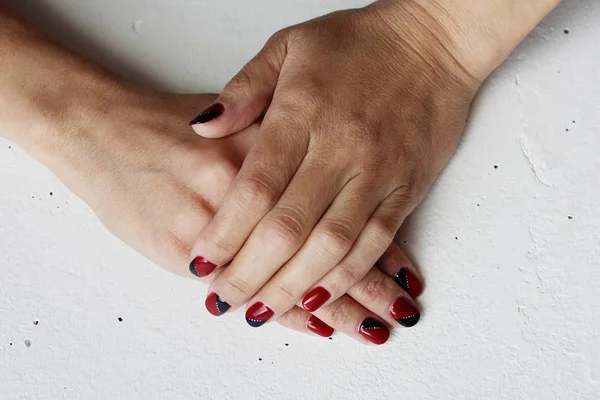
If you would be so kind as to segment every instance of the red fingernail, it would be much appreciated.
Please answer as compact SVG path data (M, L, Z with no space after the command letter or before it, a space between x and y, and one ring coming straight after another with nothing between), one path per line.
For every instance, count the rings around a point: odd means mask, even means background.
M329 291L323 287L320 286L315 288L303 297L302 304L304 309L310 312L314 312L318 309L330 299L331 295Z
M215 269L216 265L205 259L204 257L198 256L191 262L189 268L191 273L198 277L205 277L211 274Z
M190 120L190 125L203 124L211 121L215 119L221 115L224 111L224 106L219 103L215 103L207 108L203 111L191 121Z
M229 310L230 306L227 302L223 301L216 293L212 292L206 297L205 303L205 307L212 315L216 316L220 316L224 314Z
M413 297L419 296L423 292L423 287L420 281L410 270L406 268L402 268L394 278L397 283L407 292Z
M320 336L325 337L330 337L334 333L334 329L318 318L312 315L307 319L306 327L311 331Z
M388 340L390 333L389 328L385 324L374 318L369 317L365 319L362 323L359 328L359 333L367 339L376 345L380 345L384 343Z
M411 302L407 299L403 298L397 298L390 308L390 315L401 325L405 327L411 327L417 324L420 318L420 313L417 307Z
M259 327L265 324L268 320L274 316L274 311L272 310L262 302L257 302L248 308L245 315L246 320L249 325L253 327Z

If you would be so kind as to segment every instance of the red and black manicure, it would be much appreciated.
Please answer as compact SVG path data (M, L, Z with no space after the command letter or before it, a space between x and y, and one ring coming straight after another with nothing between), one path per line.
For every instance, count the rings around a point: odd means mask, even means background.
M306 311L313 312L320 308L324 304L332 297L329 291L323 287L320 286L315 288L303 297L302 306Z
M412 302L407 299L401 297L394 302L390 308L390 315L401 325L405 327L411 327L417 324L420 318L420 312L416 306Z
M309 330L318 335L324 337L329 337L333 335L334 329L318 318L312 315L307 320L306 326Z
M216 316L220 316L224 314L229 310L231 306L226 302L216 293L212 292L207 297L205 301L205 307L212 315Z
M224 106L219 103L215 103L207 108L192 120L190 121L190 125L203 124L211 121L215 119L221 115L224 111Z
M274 311L272 310L262 302L257 302L248 308L245 315L246 320L249 325L253 327L260 327L266 323L270 319L275 315Z
M389 329L384 323L374 318L370 317L365 319L362 323L359 328L359 333L368 340L377 345L383 344L388 340L390 333Z
M216 265L203 257L199 256L190 262L189 268L191 273L196 276L201 278L209 275L216 269Z
M403 289L413 297L419 296L423 292L423 287L420 281L410 270L406 268L402 268L394 278L398 285L402 287Z

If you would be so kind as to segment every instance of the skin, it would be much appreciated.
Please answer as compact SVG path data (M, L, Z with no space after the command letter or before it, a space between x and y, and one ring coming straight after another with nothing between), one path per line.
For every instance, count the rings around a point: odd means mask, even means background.
M233 136L215 142L195 135L187 126L186 117L199 105L209 105L216 95L180 95L153 93L123 82L104 70L53 42L51 38L13 16L6 8L0 14L0 53L4 59L0 75L0 134L18 145L56 174L70 189L89 205L103 223L119 238L158 265L174 273L190 278L188 259L194 240L215 215L227 190L257 138L260 128L258 123ZM343 296L313 314L332 327L364 343L371 343L357 331L363 320L371 316L392 326L399 325L390 314L390 307L398 298L412 302L412 298L391 279L402 265L417 274L407 259L394 244L380 264ZM293 307L278 319L281 324L306 333L312 333L307 327L311 314L298 307Z
M387 248L403 221L419 204L454 151L461 136L472 99L484 79L497 67L518 43L559 1L555 0L519 0L459 1L454 0L394 1L378 1L364 8L338 12L277 32L258 55L231 80L217 101L224 111L214 119L193 125L194 131L206 138L221 138L246 127L266 111L259 138L244 163L215 216L196 241L190 258L200 257L220 266L228 265L211 284L211 290L236 307L262 303L281 316L315 287L323 287L331 293L331 303L364 277Z

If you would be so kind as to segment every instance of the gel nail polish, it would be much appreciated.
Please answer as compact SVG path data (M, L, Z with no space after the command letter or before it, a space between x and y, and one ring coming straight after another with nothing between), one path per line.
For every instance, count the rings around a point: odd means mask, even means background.
M189 268L191 273L198 277L205 277L211 274L215 270L216 266L215 264L205 259L204 257L198 256L190 263Z
M259 327L265 324L268 320L274 316L274 311L272 310L262 302L257 302L248 308L245 315L246 320L249 325L253 327Z
M302 305L305 310L310 312L314 312L318 309L330 299L331 295L329 291L323 287L320 286L315 288L303 297Z
M312 315L308 319L306 325L309 330L318 335L324 337L329 337L333 335L334 329L318 318Z
M390 333L389 328L385 324L374 318L370 317L365 319L362 323L359 328L359 333L374 344L379 345L384 344L388 340Z
M398 298L392 305L390 308L390 315L401 325L405 327L411 327L417 324L420 318L420 313L416 306L411 302L407 299L403 298Z
M215 103L207 108L203 111L191 121L190 120L190 125L203 124L211 121L215 119L221 115L224 111L224 106L219 103Z
M211 292L207 297L205 301L205 307L212 315L216 316L220 316L224 314L229 310L230 306L229 304L221 299L220 296L213 292Z
M419 296L422 292L423 288L421 282L416 277L410 270L406 268L402 268L394 278L397 283L400 286L413 297Z

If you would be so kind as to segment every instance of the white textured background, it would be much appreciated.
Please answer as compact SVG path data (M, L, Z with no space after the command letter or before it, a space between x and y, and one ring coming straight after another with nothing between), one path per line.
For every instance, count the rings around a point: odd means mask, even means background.
M86 207L43 168L10 143L0 140L0 399L378 399L600 399L600 237L598 200L600 191L600 1L567 0L518 49L488 81L477 100L461 148L426 201L402 233L407 249L420 265L428 287L421 301L425 316L416 328L396 331L385 347L365 347L339 335L330 341L306 337L274 325L261 329L248 328L240 314L221 319L211 318L202 306L206 289L155 267L109 235ZM67 43L132 80L156 88L183 92L218 91L276 29L337 9L358 6L366 1L318 0L32 0L19 2L29 15Z

